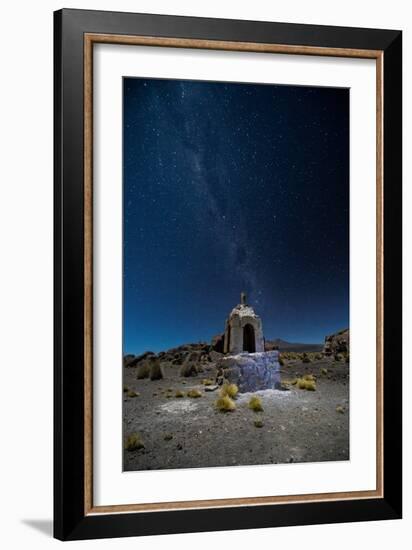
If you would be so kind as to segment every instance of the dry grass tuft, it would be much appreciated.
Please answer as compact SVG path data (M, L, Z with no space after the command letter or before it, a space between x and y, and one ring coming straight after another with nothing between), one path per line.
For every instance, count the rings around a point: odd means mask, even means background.
M184 392L180 390L177 390L175 393L175 398L183 398L184 396Z
M302 362L305 363L310 363L311 361L311 357L305 352L304 354L303 352L302 358Z
M300 359L300 355L296 352L282 352L281 357L287 360L295 360Z
M336 412L341 413L339 414L344 414L345 410L344 407L339 405L339 406L336 407Z
M258 396L255 396L255 395L251 397L248 404L248 407L255 412L259 412L263 411L262 399Z
M232 383L226 383L221 387L220 392L220 396L223 397L226 395L230 397L231 399L235 399L239 391L238 387L236 384Z
M125 450L129 451L133 451L141 449L145 447L140 434L136 433L134 433L129 435L126 439L125 446Z
M209 386L214 384L212 383L214 383L212 379L203 379L201 383L205 386Z
M194 398L198 398L202 396L202 394L200 390L196 389L192 389L187 392L187 397Z
M328 369L326 368L322 368L321 370L321 374L323 375L327 375L328 373Z
M222 412L230 412L235 410L236 409L236 405L234 401L227 395L225 395L220 397L216 400L215 405L218 410Z
M254 426L258 428L262 428L264 424L262 420L263 419L258 419L254 420Z
M132 398L137 397L141 394L140 393L133 390L128 390L126 395L128 396L126 397Z
M314 377L308 379L304 378L299 378L297 381L297 386L299 389L311 391L315 391L316 389L316 383ZM313 375L309 375L307 376L311 376Z

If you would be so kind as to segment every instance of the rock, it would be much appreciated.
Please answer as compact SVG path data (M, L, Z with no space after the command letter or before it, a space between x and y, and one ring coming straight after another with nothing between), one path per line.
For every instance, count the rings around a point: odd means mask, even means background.
M350 336L349 329L345 329L338 332L325 337L324 351L325 355L335 355L340 353L345 354L349 354L350 340Z
M241 393L250 392L267 389L281 389L279 355L278 351L269 351L271 352L243 353L235 355L224 356L220 358L217 365L218 371L218 375L237 385Z
M265 340L265 351L272 351L279 350L279 344L275 341Z
M223 353L217 352L212 350L209 354L210 358L211 358L212 362L217 362L223 357Z
M148 357L155 357L155 353L150 351L148 351L136 357L135 357L128 362L127 367L133 367L138 366L138 364L150 358Z
M208 385L210 386L205 386L204 391L207 392L212 392L216 390L220 386L216 385Z
M128 354L123 357L123 365L124 367L128 367L131 362L132 362L135 357L135 356L131 354Z
M220 334L216 335L212 338L211 343L211 349L219 353L223 353L224 349L224 332Z

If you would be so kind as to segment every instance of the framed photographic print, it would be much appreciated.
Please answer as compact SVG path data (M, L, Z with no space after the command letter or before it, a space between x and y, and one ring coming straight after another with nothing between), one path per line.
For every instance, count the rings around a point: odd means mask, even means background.
M64 540L400 518L402 505L401 386L401 166L402 34L397 31L90 11L67 9L55 12L55 537Z

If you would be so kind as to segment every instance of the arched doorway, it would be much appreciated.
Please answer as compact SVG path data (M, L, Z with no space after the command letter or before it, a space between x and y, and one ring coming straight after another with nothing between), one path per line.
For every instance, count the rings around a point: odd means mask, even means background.
M255 340L255 333L254 328L251 324L247 324L244 326L243 333L243 351L250 352L248 353L253 353L256 351Z

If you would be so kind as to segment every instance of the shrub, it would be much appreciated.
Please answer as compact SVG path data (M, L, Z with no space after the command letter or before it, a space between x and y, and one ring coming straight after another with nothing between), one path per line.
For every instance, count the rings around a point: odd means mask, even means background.
M183 398L184 396L184 392L180 390L177 390L175 393L175 397L178 398Z
M305 352L304 354L303 352L302 358L302 362L305 363L310 363L311 361L311 359L309 355Z
M313 377L308 379L304 378L299 378L297 381L297 386L299 389L311 391L315 391L316 389L316 384L315 380L312 375L307 375Z
M259 412L263 411L262 401L260 397L258 396L252 396L249 401L248 406L249 408L255 412Z
M203 379L201 383L206 386L214 385L213 384L213 380L209 379Z
M343 408L345 407L343 407L339 405L339 406L336 407L336 412L341 413L339 414L344 414L345 409Z
M138 397L140 394L139 393L134 391L135 390L128 390L127 395L126 393L127 397L131 398Z
M173 437L173 435L169 433L164 435L164 440L166 441L170 441Z
M163 378L163 371L160 362L157 358L150 358L149 362L150 368L149 376L151 381L158 380L159 380Z
M181 376L186 377L196 376L198 373L197 362L198 356L194 353L190 353L186 358L181 368L180 373Z
M297 380L297 387L300 389L306 389L306 381L302 378L301 378Z
M220 390L220 396L223 397L226 395L233 399L237 396L239 390L237 385L233 383L225 383Z
M192 389L187 392L187 396L191 398L198 398L202 396L202 393L197 389Z
M261 419L257 419L255 420L254 421L254 426L258 428L264 427L263 426L264 424L262 420Z
M335 361L339 362L343 360L344 358L344 356L340 353L336 353L334 357Z
M216 400L215 405L218 410L222 412L230 412L235 410L236 409L236 405L234 401L227 395L225 395L220 397Z
M137 379L144 379L148 378L150 373L150 369L149 364L145 361L139 365L137 369Z
M323 375L327 375L328 373L328 369L326 368L322 368L321 370L321 374Z
M145 447L140 434L136 433L133 433L128 436L125 443L125 450L129 451L133 451L141 449Z
M315 381L315 378L313 374L306 374L303 376L304 380L309 381Z

